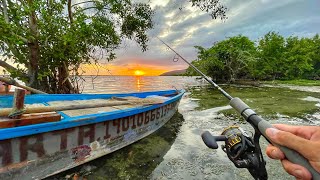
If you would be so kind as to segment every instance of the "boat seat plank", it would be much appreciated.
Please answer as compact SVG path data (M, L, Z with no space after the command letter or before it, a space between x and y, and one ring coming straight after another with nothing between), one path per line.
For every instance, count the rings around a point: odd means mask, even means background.
M120 106L106 107L88 108L84 109L70 110L62 111L62 112L70 117L80 116L92 114L96 114L110 112L118 110L128 109L129 108L133 108L137 106L131 105L122 105Z
M160 104L166 101L160 97L150 97L142 98L130 96L124 97L118 98L120 97L105 99L92 99L72 100L68 100L50 101L43 103L25 104L26 110L26 114L33 114L39 112L43 112L47 111L50 112L55 111L65 113L61 115L66 119L65 115L70 117L87 115L92 114L96 114L109 112L128 109L156 104ZM11 108L6 108L8 109L3 109L2 116L6 116L5 114L9 112ZM72 108L74 107L80 107L78 108ZM56 109L62 109L60 110L54 110Z
M136 107L139 105L119 105L119 106L99 107L94 108L78 109L74 110L70 110L60 111L70 117L81 116L91 114L96 114L108 112L117 111L115 110L130 108ZM48 102L49 105L52 106L68 105L83 104L95 104L104 103L108 102L115 101L114 99L93 99L89 100L82 100L62 101L56 101Z
M46 103L50 105L51 106L64 106L68 105L85 104L95 104L99 103L110 102L110 100L108 99L91 99L89 100L68 100L54 101L50 101Z
M18 118L13 118L3 117L5 116L0 117L0 128L8 128L22 126L30 125L35 124L60 121L61 119L61 115L55 112L45 112L47 113L42 113L24 114L20 116L22 117Z
M130 96L127 97L113 97L110 99L100 99L80 100L74 100L64 101L66 100L60 101L51 101L47 103L51 106L64 106L68 105L85 104L95 104L111 102L122 102L126 101L131 102L133 103L129 105L121 105L106 107L89 108L83 109L70 110L60 111L63 113L69 116L70 117L81 116L91 114L96 114L110 112L118 110L123 110L125 109L139 107L146 104L157 104L162 103L165 101L162 99L152 97L148 98L141 98Z
M46 104L39 103L35 103L33 104L25 104L26 107L44 107L45 105Z

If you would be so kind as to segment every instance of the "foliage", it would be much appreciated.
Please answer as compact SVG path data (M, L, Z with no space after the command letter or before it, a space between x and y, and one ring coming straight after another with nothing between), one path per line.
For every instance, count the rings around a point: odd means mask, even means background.
M285 61L287 66L286 69L285 77L289 79L294 79L302 77L306 72L308 72L313 69L312 62L311 54L313 51L312 49L313 45L311 39L306 38L302 38L300 39L297 37L288 37L286 41L286 46Z
M257 61L256 72L257 77L261 79L278 79L278 78L283 76L285 68L285 59L284 55L285 49L285 40L282 36L277 33L273 32L268 32L259 42L259 44L257 48L257 53L258 57Z
M2 0L0 4L0 65L8 71L12 77L18 77L26 82L31 87L51 93L78 93L80 89L78 75L81 74L80 65L86 63L98 63L98 60L102 58L109 60L113 60L115 56L114 50L119 47L122 39L127 38L133 40L145 51L147 47L148 38L146 34L147 30L153 27L152 21L153 11L148 4L140 3L132 3L131 0L90 0L86 1L58 0L29 0L25 1L9 0ZM226 7L220 4L219 0L189 0L192 5L197 7L206 12L210 13L213 19L219 18L226 19ZM18 65L18 67L14 67L7 61L12 61Z
M197 67L215 80L227 82L243 79L264 80L274 80L311 79L320 79L320 39L319 35L316 35L312 38L300 38L292 36L285 38L274 32L269 32L256 44L245 36L235 36L219 42L214 43L212 47L207 49L197 46L198 52L198 59L192 62ZM190 67L187 70L187 75L197 75Z
M148 29L152 28L152 22L151 20L153 13L149 5L140 3L135 4L128 0L118 0L87 1L73 4L71 0L64 0L60 1L54 0L31 0L25 1L7 0L3 0L0 9L1 13L0 18L0 50L1 54L0 65L4 67L10 72L12 76L17 76L24 79L29 86L53 93L74 93L79 92L79 87L76 80L73 75L78 75L80 64L87 63L96 63L101 56L106 59L111 60L115 58L114 50L119 47L122 38L127 38L134 40L141 46L142 50L146 50L146 44L148 40L146 33ZM18 68L8 67L7 59L11 59L20 65Z
M208 49L207 50L201 47L197 46L198 52L198 56L197 65L201 68L199 69L204 69L207 74L212 77L217 81L235 81L235 79L239 79L241 77L246 77L248 73L248 67L252 66L253 59L253 54L255 51L254 43L252 42L246 37L240 35L233 37L227 39L227 40L215 43L214 46Z
M311 54L311 58L313 62L312 61L313 68L313 72L312 70L309 74L309 77L317 77L315 78L320 79L320 38L319 33L312 38L313 45Z
M227 19L226 13L227 9L224 5L221 4L219 0L189 0L192 4L192 6L196 6L200 8L201 10L206 12L210 12L211 17L214 19L221 18L219 19L223 20Z

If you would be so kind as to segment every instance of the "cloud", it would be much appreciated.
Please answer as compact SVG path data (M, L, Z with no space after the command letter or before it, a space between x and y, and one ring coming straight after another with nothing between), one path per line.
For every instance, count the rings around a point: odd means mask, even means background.
M149 43L149 50L145 52L141 52L141 48L131 41L125 41L121 47L127 46L117 51L118 59L111 63L117 65L130 64L134 63L139 64L155 65L172 69L180 69L188 66L183 62L173 63L172 60L174 53L170 51L159 41L154 37L159 36L183 56L190 61L196 59L197 52L193 46L211 47L214 42L222 40L228 37L240 34L247 36L253 40L257 40L270 31L275 31L286 37L292 35L304 37L310 37L320 32L320 2L316 0L311 0L307 1L301 0L250 0L236 1L232 0L222 1L228 8L227 14L228 18L225 22L218 20L212 20L209 15L193 7L188 1L170 0L163 1L162 0L152 1L151 5L156 12L153 19L155 24L153 29L148 32L150 40ZM140 0L140 2L149 2L146 0Z

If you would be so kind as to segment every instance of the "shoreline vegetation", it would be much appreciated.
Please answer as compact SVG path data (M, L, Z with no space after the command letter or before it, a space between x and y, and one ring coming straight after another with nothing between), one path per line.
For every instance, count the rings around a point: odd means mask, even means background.
M248 37L241 35L230 37L222 41L214 42L212 47L208 48L198 46L194 47L198 50L198 55L196 60L191 63L205 74L213 79L216 83L234 82L237 80L257 80L261 81L288 80L299 80L303 79L310 80L320 80L320 37L317 33L315 36L309 38L305 37L301 38L296 36L284 37L275 32L269 32L260 39L253 41L248 38ZM197 75L197 72L190 67L186 71L185 75ZM297 81L289 82L291 83L304 84L307 82Z

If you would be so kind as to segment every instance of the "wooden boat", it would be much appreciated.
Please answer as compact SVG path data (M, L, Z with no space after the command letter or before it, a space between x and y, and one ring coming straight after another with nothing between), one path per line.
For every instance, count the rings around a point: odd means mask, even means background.
M1 81L0 82L0 95L7 94L9 94L10 88L11 90L11 85L7 85L7 84Z
M65 94L61 95L55 94L28 95L24 98L26 109L24 114L11 117L4 116L6 109L12 109L13 96L0 96L0 179L42 179L64 171L100 157L117 150L141 139L157 130L169 120L177 110L179 102L184 92L183 90L165 90L167 91L146 92L123 94ZM31 113L31 109L46 109L47 112L53 109L64 107L78 107L78 104L82 109L63 110L51 112L39 113ZM84 104L91 108L83 109Z
M17 88L19 88L19 87L12 85L8 84L5 82L1 81L2 80L9 80L5 78L0 76L0 90L0 95L12 95L14 94L14 90ZM18 82L21 83L23 87L26 87L24 83L21 81ZM30 94L30 91L25 90L26 95L27 94Z

